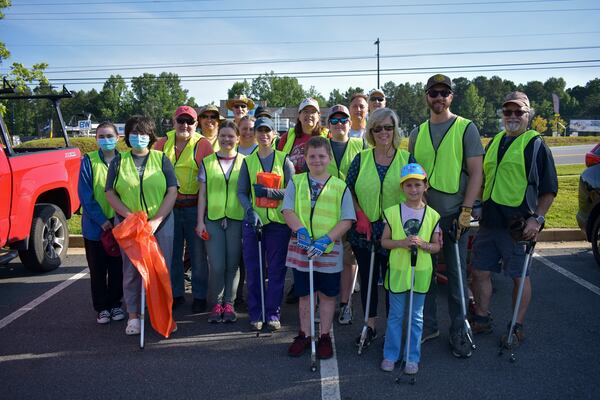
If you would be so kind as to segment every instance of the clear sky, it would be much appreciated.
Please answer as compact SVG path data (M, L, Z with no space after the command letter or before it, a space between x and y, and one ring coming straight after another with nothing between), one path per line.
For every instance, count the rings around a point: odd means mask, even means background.
M13 6L5 10L5 19L0 21L0 38L12 53L11 59L2 61L0 72L5 73L12 60L28 65L42 61L49 63L47 74L53 84L67 83L70 89L100 89L104 80L112 74L120 74L126 78L147 73L176 72L182 77L182 84L200 105L225 98L234 81L270 71L281 74L307 73L296 77L306 89L313 85L326 99L332 89L346 90L350 86L359 86L369 91L377 85L375 39L380 38L381 84L390 80L396 83L425 81L432 73L441 72L453 77L498 76L519 83L562 76L570 88L600 76L600 0L528 0L515 1L469 0L452 2L447 0L296 1L278 0L253 1L211 0L13 0Z

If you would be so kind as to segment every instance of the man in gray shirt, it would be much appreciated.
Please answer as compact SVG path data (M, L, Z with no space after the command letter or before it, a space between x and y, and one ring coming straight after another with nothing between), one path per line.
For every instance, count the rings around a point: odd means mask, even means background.
M448 277L448 303L451 322L450 331L450 343L453 355L464 358L472 356L471 345L461 329L464 325L461 309L461 295L467 300L466 293L460 293L458 270L466 283L466 257L467 235L463 235L458 241L461 266L457 265L453 242L448 234L451 230L454 222L462 229L468 228L474 203L481 188L483 175L482 164L484 152L477 127L469 120L453 114L450 110L453 96L451 79L441 74L436 74L429 79L426 85L426 99L430 112L430 118L412 131L409 138L409 150L414 156L417 162L425 168L430 186L427 192L427 201L442 217L440 225L444 232L443 251ZM437 286L434 278L425 302L423 341L439 336L436 302Z

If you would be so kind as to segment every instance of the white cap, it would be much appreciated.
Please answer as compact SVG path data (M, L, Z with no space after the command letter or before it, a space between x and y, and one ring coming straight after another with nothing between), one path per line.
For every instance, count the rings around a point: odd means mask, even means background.
M300 112L305 108L308 106L313 106L319 113L320 111L320 107L317 101L313 98L305 98L300 104L298 110L298 112Z

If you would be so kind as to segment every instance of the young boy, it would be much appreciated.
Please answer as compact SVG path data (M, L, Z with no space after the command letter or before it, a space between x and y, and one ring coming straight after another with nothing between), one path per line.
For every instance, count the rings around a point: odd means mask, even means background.
M330 144L326 138L314 136L307 143L304 157L310 172L295 175L286 189L282 210L287 224L296 236L289 241L286 267L293 268L294 282L294 289L299 299L300 332L287 351L290 356L297 357L303 354L310 346L311 338L306 336L305 332L310 332L310 318L309 257L313 260L314 272L314 290L318 295L320 303L320 335L317 346L317 358L326 359L333 357L333 351L330 334L335 308L336 297L339 293L341 272L343 268L343 252L341 238L355 219L355 214L351 195L344 181L330 175L327 168L333 157Z
M406 202L387 208L384 213L386 223L381 240L382 247L390 249L389 268L385 277L384 286L389 292L389 312L384 347L384 358L380 366L383 371L392 372L395 364L400 358L400 350L402 346L402 329L405 305L409 299L411 286L411 247L417 247L417 257L414 275L414 289L411 327L410 348L404 350L407 352L405 374L417 374L420 357L420 346L423 327L423 308L426 294L430 285L433 267L431 254L439 252L441 244L439 223L440 215L434 210L426 205L423 197L428 187L425 170L418 164L411 163L404 166L401 171L401 185L406 198Z

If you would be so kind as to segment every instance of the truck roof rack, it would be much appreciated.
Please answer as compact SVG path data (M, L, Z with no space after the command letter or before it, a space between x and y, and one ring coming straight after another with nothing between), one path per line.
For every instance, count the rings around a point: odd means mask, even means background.
M3 81L2 88L0 88L0 99L6 100L15 99L46 99L54 101L66 98L72 98L73 94L63 84L62 92L57 94L21 95L17 94L15 89L13 85L8 81L6 77L3 77Z

